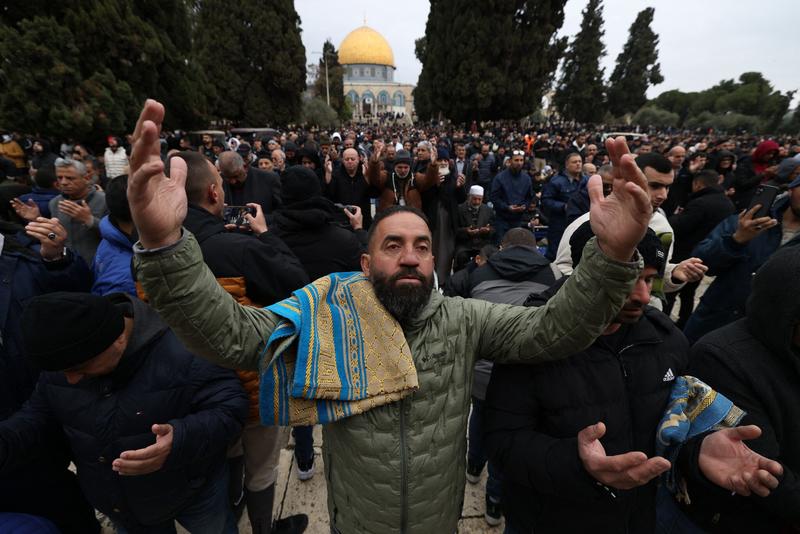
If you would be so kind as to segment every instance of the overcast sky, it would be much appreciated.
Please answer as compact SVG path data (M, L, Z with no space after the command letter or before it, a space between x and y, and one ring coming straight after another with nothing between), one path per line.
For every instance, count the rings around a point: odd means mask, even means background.
M628 30L638 11L648 6L656 7L653 28L660 38L658 49L661 69L665 82L649 89L648 96L653 97L672 88L687 91L706 89L723 79L736 78L743 72L760 70L778 91L800 89L800 70L796 65L797 54L800 49L800 32L795 28L800 0L653 0L646 2L639 0L604 0L604 42L607 54L603 62L608 77L627 38ZM422 66L414 55L414 40L423 35L429 9L429 2L422 0L389 3L361 0L342 0L338 2L323 0L295 0L295 6L302 20L303 38L309 62L316 62L325 40L329 37L337 48L348 33L364 23L381 33L388 41L394 52L396 67L396 81L415 84ZM587 0L568 0L565 10L565 20L559 34L572 38L579 29L582 11Z

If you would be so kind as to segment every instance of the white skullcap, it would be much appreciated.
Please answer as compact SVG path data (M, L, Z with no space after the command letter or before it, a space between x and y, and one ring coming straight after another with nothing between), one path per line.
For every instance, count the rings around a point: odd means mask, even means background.
M474 196L478 196L483 197L484 195L484 189L482 186L476 185L472 185L469 191L469 195Z

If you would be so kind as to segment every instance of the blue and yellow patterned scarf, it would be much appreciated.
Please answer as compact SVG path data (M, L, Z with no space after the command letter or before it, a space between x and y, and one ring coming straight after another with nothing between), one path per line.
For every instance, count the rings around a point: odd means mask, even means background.
M401 399L418 388L417 376L409 347L399 324L378 301L371 284L361 273L333 273L294 292L293 296L266 308L283 318L269 339L261 362L260 399L259 404L262 423L266 425L306 425L330 423Z
M685 487L677 480L676 461L682 445L694 437L709 431L737 426L746 413L736 406L727 398L697 378L690 376L678 376L673 385L667 408L658 428L656 443L656 454L665 458L671 462L672 468L664 475L667 488L680 499L688 500Z

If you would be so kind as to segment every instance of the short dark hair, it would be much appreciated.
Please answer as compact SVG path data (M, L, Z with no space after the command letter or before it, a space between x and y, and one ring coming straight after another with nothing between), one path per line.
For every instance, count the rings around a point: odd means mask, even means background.
M651 153L642 154L636 157L635 161L638 166L643 172L647 166L653 168L656 172L664 174L667 173L672 172L672 167L670 162L664 155L654 152L649 152Z
M121 222L133 222L127 197L128 175L124 174L110 179L105 190L105 200L111 221L116 223Z
M188 203L199 204L203 203L208 186L214 183L216 177L209 161L202 153L194 151L182 151L171 156L167 162L166 169L166 173L169 173L170 160L177 157L182 159L186 162L187 168L187 175L185 187Z
M367 247L369 249L377 227L382 220L399 213L410 213L416 215L424 221L429 231L431 231L430 223L428 218L422 211L417 208L409 206L394 205L385 210L378 212L372 222L367 235Z
M705 169L695 174L692 180L701 183L705 187L713 187L719 185L719 175L716 171L709 169Z
M528 229L520 227L509 229L504 235L500 244L501 248L505 249L516 246L523 246L536 247L536 240L534 234Z
M51 189L55 187L55 183L57 179L54 166L51 164L41 166L37 171L33 179L34 184L38 187L44 189Z

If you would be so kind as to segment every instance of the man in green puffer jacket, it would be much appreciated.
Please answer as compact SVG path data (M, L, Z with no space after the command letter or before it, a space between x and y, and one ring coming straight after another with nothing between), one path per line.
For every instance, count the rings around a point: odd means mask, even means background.
M325 462L331 530L345 534L397 532L406 533L455 533L463 501L467 421L473 365L478 357L504 362L538 363L566 357L589 346L619 311L641 268L634 249L646 230L651 211L645 180L629 153L623 137L606 143L616 169L614 193L604 199L600 177L592 177L589 188L592 201L592 226L598 238L587 245L582 263L559 293L540 309L526 308L458 298L446 298L431 290L434 266L431 250L431 234L424 219L410 207L385 212L372 226L368 251L362 259L362 269L372 282L381 303L400 322L412 353L419 380L419 390L399 401L339 421L324 428ZM259 369L266 343L279 318L268 311L239 306L217 283L205 264L194 236L180 228L186 212L185 180L187 169L180 157L171 159L171 178L165 176L157 142L165 110L161 104L148 100L135 129L128 196L140 239L136 247L136 271L153 305L191 351L218 364L239 369Z

